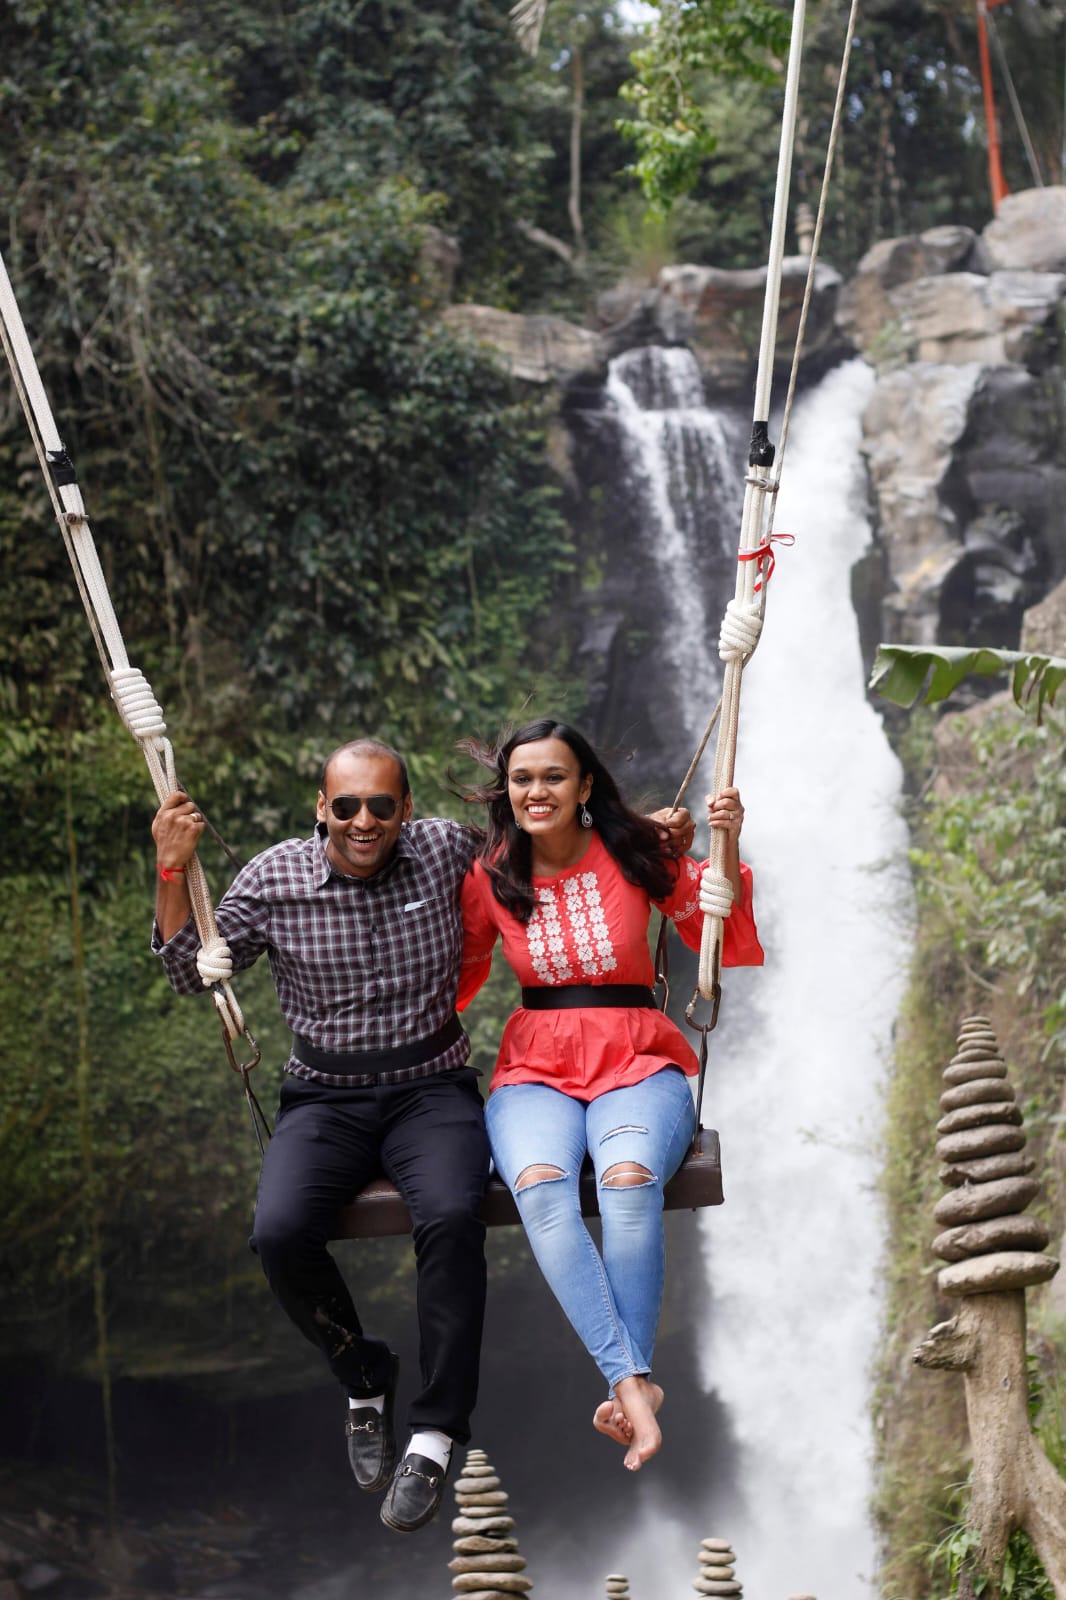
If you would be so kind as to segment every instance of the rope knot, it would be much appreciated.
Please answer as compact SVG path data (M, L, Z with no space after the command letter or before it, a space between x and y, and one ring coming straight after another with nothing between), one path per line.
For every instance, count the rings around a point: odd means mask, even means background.
M147 740L164 736L166 732L166 724L160 707L151 688L140 669L128 667L113 670L108 674L113 698L120 716L133 737L143 742Z
M734 896L733 886L727 877L709 865L702 873L699 894L699 907L704 914L724 920L731 912Z
M232 977L233 969L232 956L224 939L219 935L203 943L197 953L196 964L205 987L210 987L216 983L225 983Z
M762 627L761 607L758 601L746 602L734 598L729 601L722 620L719 643L719 656L724 661L735 660L751 655L757 645Z

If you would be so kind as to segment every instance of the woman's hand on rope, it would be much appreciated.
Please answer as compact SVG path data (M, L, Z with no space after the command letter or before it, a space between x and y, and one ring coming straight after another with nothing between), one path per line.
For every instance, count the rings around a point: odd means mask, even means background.
M718 797L707 795L708 821L710 827L723 831L727 834L729 841L738 844L744 817L744 810L738 790L735 786L724 789Z
M740 870L739 840L744 820L744 809L737 787L731 786L722 790L720 795L707 795L708 822L711 829L724 836L724 858L722 864L725 876L732 889L732 899L738 902L744 898ZM722 914L716 911L712 914Z
M656 826L668 853L676 858L691 850L695 835L695 823L689 811L683 807L667 808L649 814L649 818Z

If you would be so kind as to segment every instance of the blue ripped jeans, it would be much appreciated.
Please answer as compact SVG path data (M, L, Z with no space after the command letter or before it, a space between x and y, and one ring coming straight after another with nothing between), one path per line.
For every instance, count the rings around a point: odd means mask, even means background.
M496 1167L513 1193L536 1259L553 1293L612 1389L625 1377L650 1373L663 1290L665 1259L662 1214L662 1188L681 1163L695 1130L694 1104L687 1080L680 1068L666 1067L636 1085L607 1092L587 1104L542 1084L506 1085L490 1095L485 1116ZM579 1174L587 1150L591 1155L596 1175L603 1244L602 1257L580 1213ZM637 1165L651 1175L639 1184L612 1186L610 1173L619 1164ZM521 1187L520 1176L530 1167L556 1167L562 1176L542 1175Z

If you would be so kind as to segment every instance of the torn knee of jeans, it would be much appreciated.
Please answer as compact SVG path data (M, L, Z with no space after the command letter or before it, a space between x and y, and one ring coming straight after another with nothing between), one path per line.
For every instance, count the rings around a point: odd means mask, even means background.
M635 1162L625 1162L614 1165L605 1171L601 1180L601 1188L614 1188L644 1186L654 1183L654 1175L645 1167Z
M632 1134L647 1135L648 1130L646 1126L635 1124L624 1124L611 1129L601 1137L600 1142L601 1147L612 1139L623 1134Z
M546 1164L532 1164L521 1171L515 1183L516 1192L541 1183L559 1181L565 1177L565 1173L556 1165Z

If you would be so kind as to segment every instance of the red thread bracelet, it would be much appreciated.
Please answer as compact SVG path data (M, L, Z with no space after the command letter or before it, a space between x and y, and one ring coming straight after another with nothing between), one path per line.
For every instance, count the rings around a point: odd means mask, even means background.
M160 866L158 870L159 877L166 882L176 882L185 873L185 869L180 867L176 868L171 868Z

